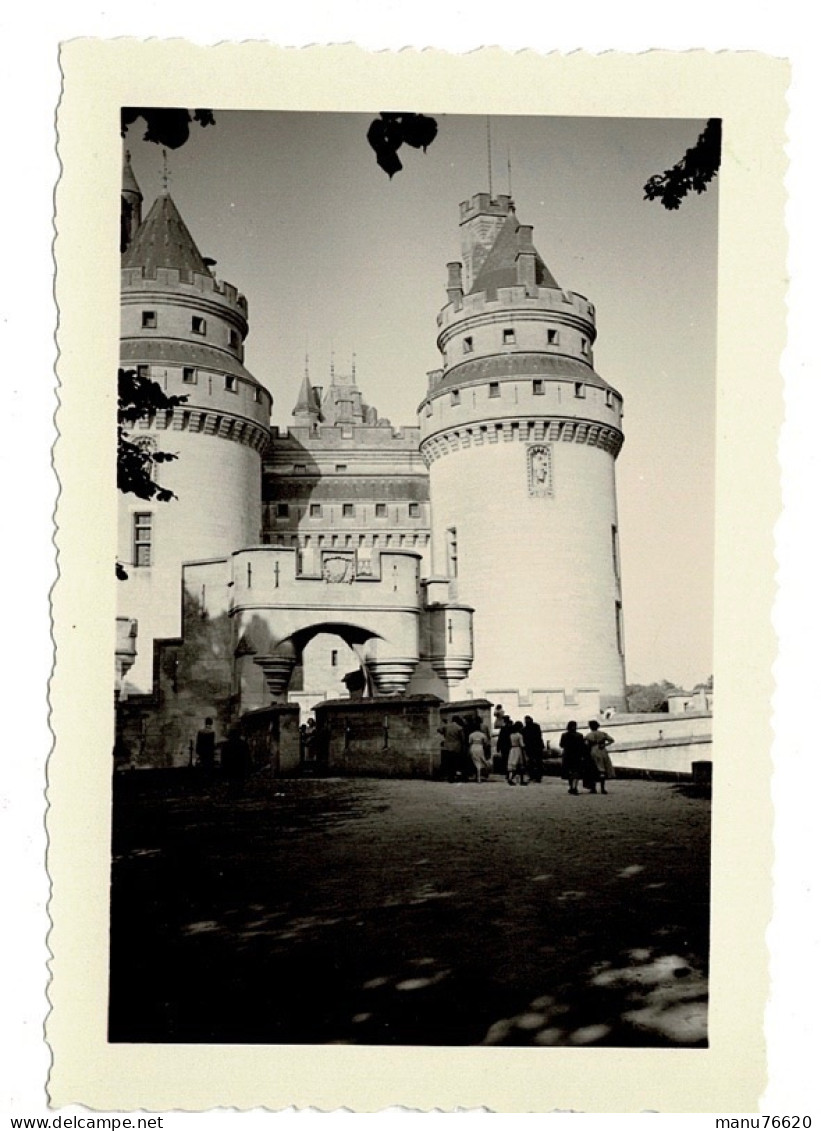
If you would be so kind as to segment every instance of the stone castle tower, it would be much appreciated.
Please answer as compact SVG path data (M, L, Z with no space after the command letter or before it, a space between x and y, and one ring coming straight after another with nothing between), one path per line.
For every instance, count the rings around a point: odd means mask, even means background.
M448 580L450 599L474 607L474 661L471 673L455 691L501 699L515 690L526 704L535 692L549 692L548 702L581 703L580 692L599 691L602 707L624 708L625 688L615 464L622 442L622 397L594 371L595 312L587 298L560 288L533 244L531 227L519 223L510 197L479 194L459 206L463 263L448 263L447 303L438 317L442 369L429 374L429 389L420 407L421 452L430 472L432 574Z
M243 365L244 340L248 331L246 299L230 284L217 280L211 260L204 259L167 191L156 199L145 219L141 219L142 197L126 153L123 174L121 366L142 372L170 395L185 395L186 404L142 421L133 432L160 450L179 454L178 459L160 465L157 479L176 494L171 502L156 503L121 494L118 530L118 559L128 572L128 580L117 583L122 614L137 619L142 646L128 677L131 691L152 691L152 640L179 637L181 624L180 578L182 562L223 557L238 547L258 544L261 536L261 453L268 441L271 396ZM210 594L202 592L199 597L206 612Z

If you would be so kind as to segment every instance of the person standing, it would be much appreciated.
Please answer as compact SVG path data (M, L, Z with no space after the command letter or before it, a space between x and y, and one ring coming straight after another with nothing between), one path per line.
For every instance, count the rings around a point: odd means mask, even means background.
M505 715L497 737L496 750L499 762L499 769L502 774L507 775L508 767L508 761L511 748L511 736L513 732L513 724L509 716Z
M476 773L476 779L479 784L486 779L490 769L487 754L489 743L488 737L481 725L480 719L477 717L472 720L472 726L468 738L468 750L470 759Z
M583 772L586 761L589 757L589 751L584 738L578 730L576 721L572 720L567 723L567 728L560 738L560 745L562 752L562 776L568 783L568 793L578 795L578 782L583 776Z
M514 779L518 773L521 786L529 784L524 780L525 774L525 748L522 722L518 721L512 725L510 737L510 745L507 764L507 780L509 785L515 785Z
M539 783L543 780L543 760L545 748L541 728L530 716L525 716L523 734L527 767L530 780Z
M590 731L585 736L584 740L588 747L593 766L592 787L589 792L596 793L596 783L600 783L601 793L606 794L605 782L615 776L614 769L607 747L615 742L611 736L600 728L597 720L589 720Z
M213 770L215 761L216 735L212 717L205 717L204 726L198 730L195 742L195 752L197 765L208 771Z
M453 783L456 779L456 775L459 768L463 751L463 731L458 717L452 717L440 728L441 740L441 770L447 781Z

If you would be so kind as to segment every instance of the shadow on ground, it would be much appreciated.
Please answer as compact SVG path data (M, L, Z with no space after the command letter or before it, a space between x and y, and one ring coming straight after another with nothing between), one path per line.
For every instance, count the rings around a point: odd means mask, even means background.
M184 771L159 781L144 773L121 777L115 783L111 939L110 1040L138 1042L295 1043L700 1047L707 1043L709 803L667 783L615 782L608 796L570 798L556 781L510 791L501 783L455 787L444 783L383 781L209 781Z

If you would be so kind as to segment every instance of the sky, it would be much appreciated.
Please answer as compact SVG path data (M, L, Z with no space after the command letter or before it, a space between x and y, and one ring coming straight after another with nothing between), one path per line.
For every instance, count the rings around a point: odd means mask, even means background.
M582 293L596 305L599 337L594 350L595 369L625 397L625 444L617 464L628 682L671 681L688 689L712 673L712 614L718 182L673 213L642 197L647 177L672 166L697 139L703 120L500 117L490 119L490 166L485 116L435 115L440 132L426 153L402 148L403 170L390 179L378 168L365 136L373 115L217 111L213 127L193 126L190 141L167 156L170 191L202 254L217 260L217 276L238 286L250 303L245 365L274 395L273 423L287 427L307 361L313 383L327 384L332 355L337 371L348 371L355 353L357 378L366 400L397 425L414 423L429 370L439 367L435 317L445 302L446 262L460 258L458 204L477 192L512 192L520 222L533 225L535 245L561 287ZM147 211L163 183L163 156L158 146L143 141L139 122L125 139Z

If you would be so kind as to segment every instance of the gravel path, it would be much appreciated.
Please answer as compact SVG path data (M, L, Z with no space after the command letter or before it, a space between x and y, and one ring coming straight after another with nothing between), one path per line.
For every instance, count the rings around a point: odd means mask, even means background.
M184 771L162 777L135 773L116 782L112 923L111 1040L124 1041L297 1043L702 1046L706 1043L710 804L675 784L615 780L606 795L571 796L555 777L522 789L497 780L482 785L390 780L253 780L243 785L203 781Z

